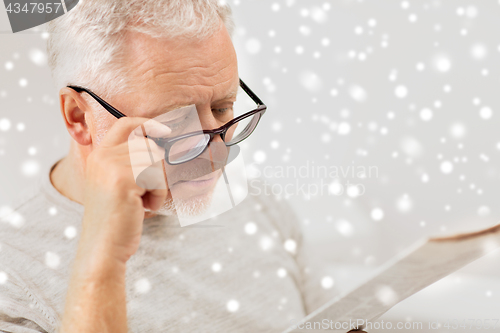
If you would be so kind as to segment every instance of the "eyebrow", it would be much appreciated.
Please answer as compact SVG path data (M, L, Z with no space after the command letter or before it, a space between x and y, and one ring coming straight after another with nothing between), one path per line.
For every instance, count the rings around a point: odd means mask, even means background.
M176 104L167 107L161 108L162 112L157 114L153 113L156 115L152 118L155 118L168 112L170 112L178 109L181 108L189 106L194 104L190 104L180 103L181 104ZM237 90L229 92L226 96L221 99L218 100L213 102L214 104L225 100L231 99L237 96L238 94L238 88Z
M233 97L237 96L238 92L238 91L239 88L234 91L229 92L225 97L218 101L234 98Z
M177 104L167 107L159 108L159 112L154 112L152 116L149 116L153 119L154 119L163 115L169 112L175 111L175 110L192 105L193 104Z

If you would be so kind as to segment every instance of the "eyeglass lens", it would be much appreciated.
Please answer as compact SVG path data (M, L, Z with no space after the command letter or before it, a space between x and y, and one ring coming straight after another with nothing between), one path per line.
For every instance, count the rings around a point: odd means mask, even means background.
M202 154L208 146L213 135L203 133L203 129L199 117L199 113L195 105L191 105L177 110L170 111L163 115L154 119L171 128L171 133L166 137L160 139L174 139L174 140L167 149L165 159L170 164L179 164L187 162L196 158ZM236 100L230 108L226 103L220 106L214 105L212 111L214 119L219 122L220 126L226 124L232 120L246 114L254 109L258 106L245 91L240 87L238 91ZM253 131L256 127L259 121L261 114L257 113L242 119L228 128L224 136L225 145L230 146L238 143L247 138ZM175 139L182 136L187 134L187 137L182 139ZM200 134L190 135L197 132Z

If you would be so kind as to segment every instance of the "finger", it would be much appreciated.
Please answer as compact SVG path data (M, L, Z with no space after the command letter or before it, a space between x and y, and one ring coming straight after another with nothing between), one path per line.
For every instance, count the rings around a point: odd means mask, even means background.
M149 191L142 197L143 201L143 204L144 208L151 209L149 210L155 211L159 210L165 202L167 194L168 193L166 189L159 189L155 190Z
M149 156L152 163L159 161L163 159L165 155L165 148L158 146L156 142L148 138L144 137L139 137L134 135L130 135L128 142L128 151L130 155L135 154L139 155L142 154L146 154Z
M116 156L120 156L120 159L124 158L123 165L131 168L135 183L140 187L147 190L154 189L164 189L169 187L166 184L166 176L163 167L163 161L164 151L157 146L155 156L156 162L151 162L149 153L139 149L132 152L129 151L128 143L123 143L112 148ZM139 141L149 140L149 139L142 137ZM150 140L153 146L154 142Z
M110 147L115 146L128 140L130 135L135 129L140 128L142 124L148 123L148 129L151 131L158 131L154 133L167 133L163 135L167 135L171 133L170 129L164 125L157 122L147 118L137 117L122 117L109 129L101 143L101 146L106 147Z
M131 166L136 180L141 173L147 168L163 160L165 155L165 150L156 145L154 141L144 137L135 137L135 139L131 141L129 139L129 157Z
M135 129L134 133L139 136L146 136L159 138L160 137L166 137L171 133L171 129L167 126L166 125L159 122L154 119L150 119L144 123L140 126Z
M148 209L155 211L159 210L162 206L166 199L168 194L168 188L165 181L165 188L159 188L148 191L143 197L143 206ZM163 175L162 179L166 180L165 179L164 168L164 161L155 165L157 172L160 168ZM160 177L156 177L157 180Z
M158 162L151 166L146 167L139 173L137 175L134 173L135 180L137 185L142 188L147 190L166 189L168 188L163 170L163 166L162 162Z

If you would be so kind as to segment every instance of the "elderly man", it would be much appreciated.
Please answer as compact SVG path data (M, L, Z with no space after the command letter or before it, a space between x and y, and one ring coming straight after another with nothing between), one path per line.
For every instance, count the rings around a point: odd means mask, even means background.
M90 0L81 2L74 10L50 23L49 55L55 81L59 88L62 118L72 139L69 154L53 166L50 173L44 176L38 186L17 202L13 210L24 222L14 226L1 226L0 332L279 332L321 304L320 281L311 278L304 257L300 229L295 218L283 201L252 195L240 205L218 217L217 224L180 228L170 190L164 188L146 189L137 185L131 170L129 135L147 121L185 106L195 105L203 130L221 128L235 116L228 114L240 84L236 56L230 36L232 28L230 8L216 0ZM182 186L213 189L209 178L183 180ZM211 142L223 142L224 136L213 135ZM110 111L110 107L123 113L124 118ZM169 129L155 128L159 132L171 133Z

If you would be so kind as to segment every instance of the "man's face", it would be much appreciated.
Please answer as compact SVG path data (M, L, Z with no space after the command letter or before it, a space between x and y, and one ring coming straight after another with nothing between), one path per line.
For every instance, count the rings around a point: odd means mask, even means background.
M235 100L239 84L236 55L231 39L223 24L214 36L202 41L186 39L160 40L136 33L130 33L127 37L127 46L124 65L131 69L129 80L132 93L109 98L109 102L119 110L131 117L135 116L153 119L184 106L196 105L200 126L204 129L215 129L226 123L234 117L227 110ZM157 213L169 215L175 212L190 215L202 211L210 202L211 194L220 175L220 170L213 172L214 164L209 160L222 152L223 143L220 137L216 136L213 142L214 149L208 149L200 158L178 166L171 166L165 163L165 172L168 178L169 194L163 208ZM97 144L116 119L105 111L99 110L99 121L93 134L93 139ZM175 204L174 206L171 193L175 193Z

